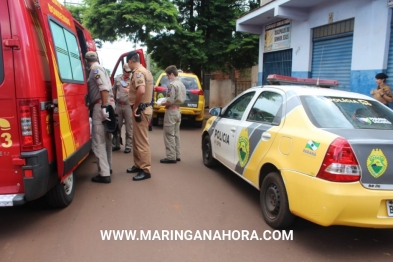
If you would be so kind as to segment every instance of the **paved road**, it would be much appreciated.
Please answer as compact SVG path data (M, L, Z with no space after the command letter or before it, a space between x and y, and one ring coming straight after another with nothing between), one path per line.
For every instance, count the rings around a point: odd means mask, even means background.
M293 240L254 240L250 241L242 240L209 241L205 240L159 240L157 235L154 241L101 240L100 230L145 230L151 230L153 238L154 230L185 230L191 230L195 235L197 231L211 230L213 238L215 230L239 232L246 229L250 234L254 231L263 237L263 232L270 229L263 221L259 206L259 192L223 167L212 170L205 167L201 160L200 137L201 130L183 126L181 132L183 154L179 163L170 165L159 164L159 159L164 157L164 147L162 135L162 127L156 127L150 134L153 166L152 171L152 179L138 182L132 181L132 176L124 171L132 165L131 155L118 151L114 153L114 171L111 184L106 185L93 183L89 180L97 173L93 157L89 157L76 171L76 191L73 203L67 209L55 210L47 208L41 200L19 207L0 209L0 261L196 261L389 261L393 261L393 230L384 230L338 227L323 228L298 218L292 228Z

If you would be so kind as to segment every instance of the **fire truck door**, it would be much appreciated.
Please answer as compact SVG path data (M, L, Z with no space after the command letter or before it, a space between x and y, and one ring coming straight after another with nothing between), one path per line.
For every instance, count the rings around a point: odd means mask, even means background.
M62 5L59 2L51 0L36 0L36 10L38 14L42 30L46 48L46 54L49 62L52 87L52 98L54 130L56 150L57 166L59 178L63 181L88 154L91 146L89 122L89 113L85 98L88 91L85 78L83 61L78 41L77 34L71 13Z

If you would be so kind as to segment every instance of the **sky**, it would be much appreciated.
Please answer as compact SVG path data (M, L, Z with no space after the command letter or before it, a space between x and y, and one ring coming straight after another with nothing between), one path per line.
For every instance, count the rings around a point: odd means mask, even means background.
M112 71L118 59L122 54L133 50L142 48L146 51L146 47L141 47L139 44L135 45L135 43L124 41L126 40L121 40L112 43L108 42L104 42L104 43L101 49L97 49L97 52L102 66Z

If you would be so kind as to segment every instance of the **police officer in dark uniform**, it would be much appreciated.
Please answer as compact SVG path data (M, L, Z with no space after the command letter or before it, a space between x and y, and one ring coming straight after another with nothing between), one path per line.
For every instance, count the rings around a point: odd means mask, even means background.
M127 56L126 60L130 69L134 72L132 72L131 84L129 92L129 101L133 111L132 123L133 127L133 149L134 165L130 168L127 169L127 173L137 173L137 175L132 178L136 181L147 179L151 177L151 157L150 148L148 140L148 128L152 113L151 99L153 92L153 79L152 75L140 62L139 54L132 50Z

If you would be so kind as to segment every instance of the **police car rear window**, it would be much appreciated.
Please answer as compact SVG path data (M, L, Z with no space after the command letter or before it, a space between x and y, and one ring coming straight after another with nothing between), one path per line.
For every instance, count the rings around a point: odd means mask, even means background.
M387 107L375 101L352 98L317 96L301 96L300 98L307 114L312 123L319 128L335 128L358 129L374 129L393 130L393 111Z
M187 91L188 90L198 89L197 79L193 77L179 76L179 78L185 86ZM161 80L160 81L160 86L167 87L168 87L170 82L167 76L162 76Z

